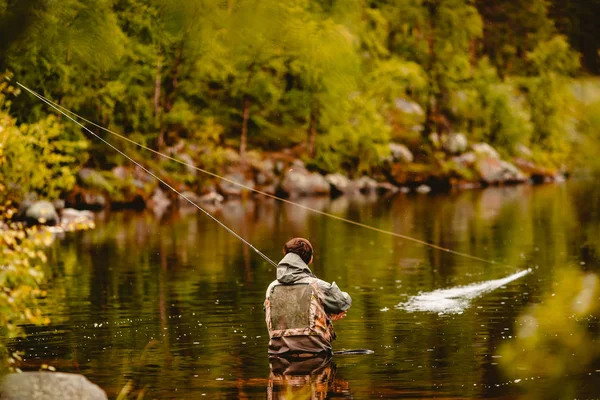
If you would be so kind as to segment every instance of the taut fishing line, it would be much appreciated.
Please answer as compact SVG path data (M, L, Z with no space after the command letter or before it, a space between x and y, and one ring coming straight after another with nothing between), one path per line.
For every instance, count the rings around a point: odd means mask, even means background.
M65 108L34 91L19 82L15 82L19 86L56 110L122 155L197 208L251 248L272 265L276 266L278 265L262 253L251 244L198 205L157 176L120 150L73 118L71 115L89 124L128 142L162 157L186 166L210 176L227 182L242 188L262 195L315 213L370 230L400 238L409 241L444 252L484 263L503 266L518 270L516 267L447 248L415 238L368 225L300 204L292 201L245 185L170 156L148 147L89 120Z

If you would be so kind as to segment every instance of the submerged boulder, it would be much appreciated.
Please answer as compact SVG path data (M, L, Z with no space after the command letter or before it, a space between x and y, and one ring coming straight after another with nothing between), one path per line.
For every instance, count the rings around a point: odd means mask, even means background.
M7 375L0 385L0 400L21 400L25 399L48 400L108 400L105 392L99 387L88 380L82 375L53 372L26 372Z

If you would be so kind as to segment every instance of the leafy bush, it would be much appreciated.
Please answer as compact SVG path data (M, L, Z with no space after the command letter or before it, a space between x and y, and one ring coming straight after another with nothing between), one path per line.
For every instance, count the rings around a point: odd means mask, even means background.
M381 159L388 155L389 151L388 142L389 144L390 129L377 111L375 102L360 96L356 96L350 102L349 107L341 115L347 119L340 121L333 118L324 121L328 133L320 138L315 163L320 169L330 172L344 170L351 174L368 173L373 167L378 165Z
M0 270L0 338L12 337L22 334L19 324L49 324L49 319L43 316L38 306L38 300L46 294L40 287L44 280L43 265L47 262L46 254L40 249L52 243L52 234L47 231L39 231L35 228L25 229L20 224L10 223L10 217L14 214L14 210L3 205L0 209ZM13 363L18 354L9 355L0 342L0 372Z
M60 194L72 188L75 183L74 169L85 157L86 142L81 134L66 131L56 116L50 115L33 124L25 124L17 125L16 120L9 115L8 111L13 97L19 94L19 91L2 82L0 88L0 184L6 187L6 191L0 193L0 200L7 199L20 200L27 192L36 192L43 197L52 198L58 198Z

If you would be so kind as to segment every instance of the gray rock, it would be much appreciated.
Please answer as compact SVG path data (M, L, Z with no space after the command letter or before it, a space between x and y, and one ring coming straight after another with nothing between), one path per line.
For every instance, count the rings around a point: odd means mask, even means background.
M269 159L267 159L262 162L262 171L269 173L273 173L275 170L275 165L273 161Z
M479 143L477 144L473 144L472 147L473 150L477 156L484 158L500 159L500 157L496 150L493 147L486 143Z
M525 182L527 178L518 168L509 162L494 158L484 158L479 160L476 167L482 181L488 184L493 184L507 182Z
M27 208L24 215L26 222L31 225L37 225L37 224L53 226L59 224L59 217L57 212L53 204L47 201L36 201Z
M199 201L200 203L204 203L215 204L221 203L224 201L224 197L216 192L211 192L199 197Z
M279 174L280 173L282 172L285 167L285 163L284 162L280 160L275 163L275 172Z
M185 191L180 194L183 196L178 196L177 199L177 203L179 207L184 208L194 207L186 198L190 200L192 202L196 204L198 204L202 201L200 201L201 196L191 191Z
M26 399L37 400L108 400L105 392L99 387L87 380L83 375L52 372L26 372L20 373L10 374L5 377L0 386L0 400L22 400Z
M477 158L476 154L473 152L468 152L452 158L453 161L458 164L462 166L467 167L472 166L476 162Z
M197 175L197 170L195 169L196 165L195 165L194 161L190 155L186 153L182 153L182 154L175 155L177 159L184 162L186 164L185 166L186 170L190 175L195 176Z
M420 105L416 103L403 98L396 98L395 101L395 107L399 110L405 113L409 114L424 115L424 111Z
M165 193L159 187L155 188L151 198L149 200L148 205L157 216L163 215L168 208L171 204L171 201Z
M423 184L419 186L414 190L418 193L425 194L429 193L432 189L428 186L424 184Z
M53 201L52 202L52 203L56 210L60 212L62 210L66 207L65 200L61 199L57 199Z
M354 183L354 184L358 190L362 193L371 193L376 191L378 185L376 181L373 179L367 176L362 176L361 178L357 179Z
M131 171L126 168L122 166L118 166L114 168L113 167L112 172L113 176L119 180L124 181L131 177L132 175Z
M257 184L258 185L262 186L268 184L269 180L269 177L265 174L261 172L258 172L256 175L255 179Z
M298 159L294 159L292 163L292 168L299 169L305 169L305 164L302 160Z
M331 190L330 185L323 176L317 173L309 173L306 169L299 167L288 170L284 178L281 183L281 189L291 197L295 197L319 195L328 195Z
M61 225L64 224L94 221L94 215L91 211L85 210L78 210L71 208L64 208L61 213Z
M202 204L218 204L224 202L224 197L215 191L211 191L203 195L199 195L190 191L186 191L181 194L186 197L194 203L202 206ZM183 208L195 207L182 197L180 195L178 198L178 205Z
M442 138L442 146L448 153L455 154L464 152L468 146L468 142L465 135L461 133L451 133L453 134L444 135Z
M99 209L105 208L110 203L105 195L99 193L89 192L85 192L80 196L78 205L82 208Z
M387 182L382 182L377 184L377 192L381 194L387 193L392 194L399 192L400 190L399 188Z
M145 171L140 167L136 165L133 172L133 176L134 180L140 181L144 184L151 183L151 184L155 184L156 182L155 178L152 177L149 173Z
M226 197L232 197L241 196L243 191L246 190L240 186L230 182L224 180L220 180L218 185L221 193ZM225 178L231 181L239 183L252 189L254 189L254 182L246 178L243 173L239 172L234 172L226 175L225 174Z
M325 176L325 179L329 184L331 188L331 192L335 194L347 193L352 191L356 189L350 180L350 179L339 173L334 174L329 174Z
M406 163L410 163L414 161L414 157L411 151L405 146L401 144L395 143L390 143L389 146L393 161L403 162Z

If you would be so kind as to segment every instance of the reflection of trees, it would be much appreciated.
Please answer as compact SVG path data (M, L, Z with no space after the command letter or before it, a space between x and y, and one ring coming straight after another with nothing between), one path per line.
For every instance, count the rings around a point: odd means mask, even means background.
M503 372L511 379L527 380L531 378L544 379L544 390L540 391L538 385L534 388L524 385L531 398L577 398L597 395L597 392L586 393L581 390L581 381L576 377L592 372L594 362L600 361L600 330L597 322L600 317L600 279L594 273L583 273L574 268L564 268L558 271L558 278L552 292L545 295L539 305L531 307L521 314L515 325L515 338L501 348Z
M530 276L475 301L473 307L460 316L406 314L392 308L409 294L506 276L507 268L501 265L487 265L436 251L400 239L356 227L275 202L247 199L216 210L214 214L277 262L283 242L291 236L310 236L317 252L313 270L324 280L335 281L352 295L354 304L347 318L336 323L336 348L370 348L377 352L370 358L337 363L345 377L363 382L352 389L357 397L368 397L368 392L398 395L392 388L405 387L413 395L437 382L444 382L443 393L471 396L495 396L499 393L482 388L480 383L501 381L495 359L499 346L519 329L511 324L529 303L546 302L553 290L553 277L572 261L585 261L588 271L597 267L599 212L588 210L595 192L573 187L543 186L463 192L446 196L397 196L390 201L385 199L303 200L307 206L485 258L493 258L515 266L539 266ZM265 288L275 276L275 270L252 252L245 254L241 243L202 214L169 214L158 223L151 214L122 212L99 221L94 231L69 235L55 246L51 259L54 275L45 306L53 322L48 328L27 328L33 334L16 347L31 349L40 359L26 361L34 368L45 362L65 371L82 372L115 395L137 371L146 371L148 397L170 396L177 387L193 394L206 393L208 397L252 397L252 393L264 393L267 337L262 306ZM140 368L140 357L146 345L154 340L161 344L152 351L148 368ZM554 323L568 330L576 328L555 318Z

